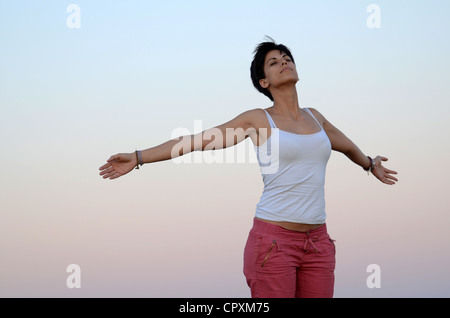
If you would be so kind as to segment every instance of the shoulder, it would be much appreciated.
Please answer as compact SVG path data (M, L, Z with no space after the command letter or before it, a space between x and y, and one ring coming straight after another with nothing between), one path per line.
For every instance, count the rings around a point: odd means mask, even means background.
M247 110L241 113L231 120L227 122L220 126L222 128L242 128L245 130L249 129L254 130L262 127L266 127L266 123L267 121L264 109L260 108L255 108L253 109Z
M239 116L246 117L261 116L259 115L264 114L264 109L260 108L253 108L255 109L246 110L239 114Z
M260 129L265 129L266 131L270 131L271 129L271 125L267 116L266 111L269 109L259 108L255 108L247 111L242 114L245 114L246 120L251 129L258 133Z
M267 117L264 109L262 108L256 108L245 111L239 115L247 121L252 123L252 126L257 127L259 127L261 123L265 121Z
M255 109L248 110L247 113L257 116L261 116L261 115L265 116L265 111L267 111L263 108L253 108Z
M322 127L325 122L326 124L326 119L316 108L308 107L307 107L316 118L322 125Z
M323 117L321 113L315 108L311 107L307 107L313 114L315 116Z

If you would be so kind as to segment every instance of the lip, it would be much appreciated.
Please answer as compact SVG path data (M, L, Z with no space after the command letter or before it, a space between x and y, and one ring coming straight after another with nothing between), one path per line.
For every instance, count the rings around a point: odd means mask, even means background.
M292 69L288 67L286 67L282 69L280 73L282 73L286 70L291 70L292 72Z

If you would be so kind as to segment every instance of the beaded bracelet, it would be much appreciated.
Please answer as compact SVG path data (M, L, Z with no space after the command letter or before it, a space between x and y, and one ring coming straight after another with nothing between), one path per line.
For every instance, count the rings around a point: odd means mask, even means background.
M370 160L370 164L368 168L364 168L363 166L364 171L367 171L369 176L370 174L370 173L375 167L375 161L369 156L366 157Z

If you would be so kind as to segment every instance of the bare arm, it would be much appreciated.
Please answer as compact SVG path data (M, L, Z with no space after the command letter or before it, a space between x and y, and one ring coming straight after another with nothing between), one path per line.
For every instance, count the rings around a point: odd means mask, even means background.
M316 118L322 122L325 131L331 143L333 150L340 152L347 156L354 163L364 168L368 168L371 163L370 159L359 149L357 145L353 142L338 129L334 126L321 114L316 109L312 109ZM375 163L375 167L372 171L373 175L379 179L383 183L391 185L398 181L393 175L398 173L395 171L389 170L382 165L382 161L388 161L388 158L381 156L376 156L374 159Z
M206 130L198 134L183 136L173 139L151 148L146 149L141 152L142 163L152 163L172 159L189 153L195 151L203 151L217 149L221 149L236 145L251 135L256 133L254 126L254 118L256 110L249 110L239 115L233 119L221 125ZM120 153L110 157L104 165L99 168L101 170L100 175L104 178L115 179L131 171L138 163L135 153Z
M217 149L222 149L236 145L257 131L253 127L252 115L254 111L250 110L243 113L231 120L223 124L206 130L198 134L179 137L166 142L158 146L142 151L142 159L144 163L151 163L175 158L189 153L195 151L203 151Z

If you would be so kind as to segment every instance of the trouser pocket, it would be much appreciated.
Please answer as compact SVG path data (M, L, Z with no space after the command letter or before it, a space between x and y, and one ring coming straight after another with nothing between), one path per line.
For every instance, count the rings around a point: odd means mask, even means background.
M277 243L275 239L274 241L273 239L272 244L269 249L261 265L261 267L265 267L264 266L268 260L271 253L273 249Z
M335 255L336 253L336 249L335 240L331 238L329 238L330 241L333 247L334 253Z
M261 271L267 272L266 271L279 265L281 255L280 253L279 242L276 238L268 236L263 237L258 237L257 242L255 248L255 268L256 272Z

